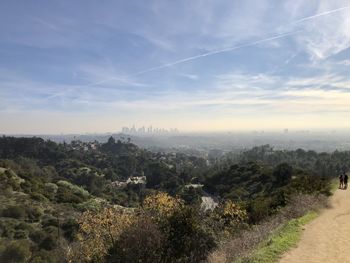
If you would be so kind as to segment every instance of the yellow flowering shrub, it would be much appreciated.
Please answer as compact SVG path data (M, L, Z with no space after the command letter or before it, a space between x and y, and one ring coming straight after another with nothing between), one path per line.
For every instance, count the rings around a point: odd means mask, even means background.
M236 228L238 226L243 223L247 221L248 217L246 210L241 208L241 207L232 201L231 200L227 200L215 209L214 218L214 219L218 224L220 227L224 232L224 233L229 234L233 232Z
M163 217L167 217L171 216L174 212L178 210L184 206L184 203L182 199L176 197L172 197L166 193L162 192L160 192L153 195L151 195L145 198L143 202L143 206L144 210L153 213L158 216Z
M71 262L85 262L93 260L97 262L101 261L107 254L110 247L114 245L118 238L123 232L128 227L132 224L135 218L133 214L128 213L120 209L117 209L110 207L102 209L100 212L87 211L82 214L78 220L79 228L78 238L79 242L74 246L68 249L68 257Z
M236 224L244 221L247 220L247 214L246 210L240 208L240 206L239 206L232 201L231 200L228 200L223 204L223 208L221 213L221 217L227 221L231 224Z

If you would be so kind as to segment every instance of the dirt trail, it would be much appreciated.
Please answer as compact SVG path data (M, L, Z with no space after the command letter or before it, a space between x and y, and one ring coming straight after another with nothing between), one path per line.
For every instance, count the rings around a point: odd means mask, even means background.
M350 262L350 255L348 252L350 249L350 188L347 190L337 190L330 200L331 206L332 207L321 212L320 216L304 227L305 228L298 246L282 256L280 263L331 263L335 262L337 263Z

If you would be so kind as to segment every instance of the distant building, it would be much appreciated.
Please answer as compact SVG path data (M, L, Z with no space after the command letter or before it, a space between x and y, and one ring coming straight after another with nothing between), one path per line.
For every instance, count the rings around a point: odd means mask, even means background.
M179 133L179 130L176 128L164 129L166 128L160 128L149 126L147 129L145 126L139 127L141 128L136 128L134 124L131 128L127 127L123 127L121 131L123 132L121 133L130 133L147 134L145 133L152 134L167 134L171 133L172 134Z
M122 133L129 133L129 128L127 127L123 127L122 129Z
M146 184L146 176L140 176L138 177L129 177L126 182L128 184L135 184L133 185L140 184Z
M127 186L128 185L145 185L146 183L146 176L140 176L138 177L130 177L125 181L114 181L110 184L114 187L119 188L123 188Z

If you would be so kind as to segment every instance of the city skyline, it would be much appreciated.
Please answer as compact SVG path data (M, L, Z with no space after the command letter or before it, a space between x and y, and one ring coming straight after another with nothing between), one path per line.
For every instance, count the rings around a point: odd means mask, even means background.
M122 126L121 132L124 133L141 133L145 134L146 133L150 134L155 133L155 134L162 133L179 133L179 130L176 128L167 128L153 127L152 125L145 127L147 126L143 126L138 128L134 125L133 124L130 128L125 126L123 128Z

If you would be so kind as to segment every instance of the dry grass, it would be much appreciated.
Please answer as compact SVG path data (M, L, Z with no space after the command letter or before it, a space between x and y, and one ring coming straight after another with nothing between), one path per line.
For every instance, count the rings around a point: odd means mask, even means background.
M253 226L249 229L241 231L238 235L231 239L225 240L220 244L218 249L210 254L207 261L210 263L233 262L243 257L247 257L265 240L275 231L287 223L289 221L301 217L310 211L316 211L323 207L327 207L328 205L327 197L323 196L300 195L296 195L290 200L290 204L283 208L278 213L257 225Z

